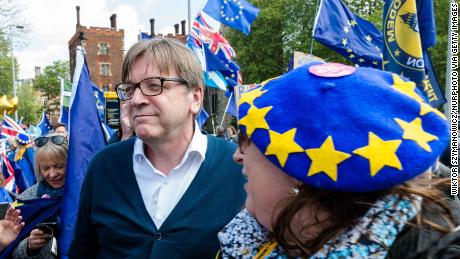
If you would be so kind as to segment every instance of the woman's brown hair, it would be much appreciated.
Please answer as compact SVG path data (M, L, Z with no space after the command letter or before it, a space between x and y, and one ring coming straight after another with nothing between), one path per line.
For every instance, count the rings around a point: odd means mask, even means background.
M417 196L423 199L423 209L443 217L447 227L439 225L424 218L420 212L416 217L415 223L407 223L412 227L422 228L429 227L442 233L449 233L454 227L454 219L449 207L445 188L450 184L450 179L435 179L434 174L432 179L428 177L420 177L412 181L384 191L361 193L347 193L316 189L303 184L299 185L299 194L287 200L282 202L284 206L277 218L273 220L273 236L286 253L293 256L309 257L322 248L326 242L341 234L344 230L355 225L360 218L369 210L378 199L386 195L393 194L400 198L408 198L414 203ZM293 219L305 207L314 207L318 208L313 213L315 219L314 223L306 224L301 223L303 226L292 226ZM315 236L306 240L303 237L309 234L309 230L320 227L319 233ZM320 212L328 212L329 217L320 219Z

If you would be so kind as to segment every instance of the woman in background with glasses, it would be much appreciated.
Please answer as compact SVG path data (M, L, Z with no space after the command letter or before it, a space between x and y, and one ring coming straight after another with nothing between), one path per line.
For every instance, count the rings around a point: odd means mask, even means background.
M38 181L37 183L29 188L19 195L19 200L25 200L41 198L61 199L63 194L66 171L68 144L67 138L61 135L53 134L35 139L35 143L37 147L35 157L35 171ZM53 234L45 233L39 229L33 229L28 237L21 241L13 253L13 258L29 258L33 257L44 258L55 258L56 256L52 254L51 250ZM53 222L57 220L53 218L45 221L49 222Z

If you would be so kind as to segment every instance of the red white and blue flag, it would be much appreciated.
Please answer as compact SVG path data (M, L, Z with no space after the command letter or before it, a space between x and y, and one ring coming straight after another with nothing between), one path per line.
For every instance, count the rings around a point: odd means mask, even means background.
M25 133L25 131L21 128L19 124L15 122L12 118L5 114L2 122L1 131L2 138L10 137L10 136L14 137L20 132Z

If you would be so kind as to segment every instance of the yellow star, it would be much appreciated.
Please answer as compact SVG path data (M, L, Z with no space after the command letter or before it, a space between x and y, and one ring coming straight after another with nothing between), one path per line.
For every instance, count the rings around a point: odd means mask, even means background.
M312 176L321 172L323 172L330 177L333 181L337 181L337 168L338 164L350 157L352 155L342 152L336 150L333 143L332 136L328 136L328 137L321 146L320 148L307 149L305 151L309 157L312 161L310 168L308 172L308 176Z
M263 95L268 90L262 91L262 87L259 87L255 89L254 90L243 93L239 101L239 104L247 103L251 105L254 105L254 100L259 97Z
M431 112L435 113L437 115L441 118L445 120L447 119L445 115L436 109L425 103L421 103L420 115L422 116L427 114Z
M423 102L423 99L416 93L415 88L416 90L416 85L414 82L408 81L406 82L403 80L398 76L394 74L392 75L393 79L393 85L395 88L397 90L416 100L420 102Z
M18 200L16 200L10 205L15 208L16 208L21 206L25 204L23 203L19 203Z
M437 137L428 133L423 130L422 125L422 121L419 117L410 122L407 122L397 118L395 118L395 120L403 130L404 131L403 138L403 139L415 141L420 147L426 151L431 152L431 148L428 144L428 142L439 139Z
M366 61L362 58L360 58L359 61L361 63L362 63Z
M375 65L378 65L378 62L376 61L371 62Z
M354 20L350 20L349 24L353 27L358 24L357 23L355 20Z
M265 129L269 129L268 125L265 119L266 114L272 109L272 106L268 107L260 108L260 109L254 106L251 106L248 111L247 115L243 117L243 118L239 120L239 124L242 125L246 126L246 133L249 138L252 134L256 128Z
M354 54L350 54L349 57L351 59L352 59L356 56Z
M346 33L350 32L349 31L348 27L344 27L344 32Z
M342 45L345 45L343 46L347 45L347 40L345 39L342 40Z
M370 42L372 41L372 39L370 35L367 35L366 38L367 41Z
M294 141L297 128L294 128L281 134L277 132L270 130L269 131L270 140L270 144L268 145L266 150L265 155L275 155L283 168L290 153L304 152L304 149Z
M347 52L350 53L353 51L351 49L347 49Z
M401 52L398 48L397 50L395 50L394 54L395 56L399 56Z
M402 168L401 162L396 154L396 152L403 140L391 140L385 141L372 132L369 132L369 138L368 145L364 147L354 150L353 153L361 156L368 159L370 166L371 176L375 176L384 166L389 166L401 170Z

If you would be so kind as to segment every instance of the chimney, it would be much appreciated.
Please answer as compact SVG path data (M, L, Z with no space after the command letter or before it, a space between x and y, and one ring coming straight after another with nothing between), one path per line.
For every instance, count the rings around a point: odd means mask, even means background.
M150 31L152 39L154 36L155 38L155 31L154 29L155 19L151 18L150 21Z
M110 17L110 19L111 29L115 29L115 30L117 29L116 18L117 15L116 14L112 14Z
M186 35L185 28L186 24L186 20L182 20L181 23L182 36L185 36Z
M175 32L176 35L179 34L179 24L174 24Z
M77 31L80 27L80 6L76 6L77 16L77 23L76 25Z
M41 67L39 66L35 66L35 78L36 78L41 75Z

